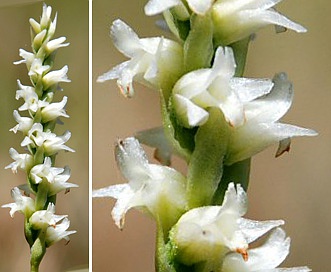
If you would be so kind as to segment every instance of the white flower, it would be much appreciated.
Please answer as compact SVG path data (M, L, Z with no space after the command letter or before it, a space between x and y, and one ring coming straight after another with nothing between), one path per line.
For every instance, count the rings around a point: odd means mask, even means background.
M210 107L217 107L222 111L226 120L233 126L238 126L243 124L245 120L244 107L245 102L252 100L269 92L274 84L269 79L258 79L238 78L234 77L236 66L232 49L228 47L223 48L219 47L216 52L215 59L212 68L201 69L193 71L185 75L181 78L177 82L173 89L174 97L174 106L178 116L184 126L189 127L198 126L204 124L207 120L209 115L207 109Z
M46 74L51 68L51 66L49 65L43 65L43 59L39 58L35 58L32 62L28 74L34 81L35 82L36 82L42 78L44 74Z
M218 267L225 255L231 252L237 252L241 254L243 259L249 259L247 252L249 244L272 229L283 224L283 220L263 221L255 221L243 218L241 217L246 213L247 207L247 198L246 194L241 186L237 184L236 189L234 184L230 183L224 197L222 206L208 206L196 208L189 211L184 214L173 228L170 235L171 241L177 249L177 257L183 264L190 265L201 262L205 262L208 267L216 265Z
M25 102L20 108L19 106L19 111L29 110L35 113L36 112L41 108L47 106L49 103L45 101L39 100L39 98L34 88L29 86L25 86L21 84L19 80L18 81L18 86L20 89L16 91L16 99L23 98Z
M245 38L256 32L258 30L270 24L287 28L299 32L306 32L305 28L282 15L272 8L273 6L282 1L283 0L218 0L213 5L212 10L212 14L214 22L215 36L216 41L219 41L221 44L226 45Z
M216 44L227 45L245 38L256 32L258 30L270 24L272 24L294 30L298 32L306 32L305 28L282 15L272 8L274 6L283 0L219 0L215 1L211 0L188 0L184 1L178 0L150 0L145 7L145 13L148 15L154 15L168 10L174 7L176 8L176 16L179 16L181 20L188 20L191 11L202 16L211 11L214 25L214 32ZM186 7L186 3L190 10L189 12ZM182 14L188 14L185 16Z
M64 96L61 102L56 103L52 103L44 107L41 111L42 121L45 123L54 120L59 117L61 116L64 117L70 117L66 114L65 107L65 106L67 102L67 98L68 97Z
M29 69L30 71L30 68L35 58L35 56L34 54L23 49L19 49L19 55L24 59L14 62L15 65L23 63L26 63L28 71Z
M14 118L18 124L9 130L12 131L15 133L17 133L17 131L21 131L24 135L28 133L28 132L31 128L34 122L32 118L28 117L21 117L17 110L14 110L13 114Z
M48 53L49 54L61 47L65 47L69 45L69 43L65 43L63 42L67 39L65 37L61 37L56 39L55 39L48 42L47 43L45 47L46 47L46 50Z
M116 158L120 169L123 175L130 183L114 185L94 191L92 197L110 197L118 199L112 212L113 219L118 227L122 228L124 224L124 218L126 213L130 208L135 207L145 210L157 219L158 215L162 214L168 218L161 218L161 220L169 221L178 219L178 215L182 213L186 206L185 191L185 179L183 175L171 168L153 164L149 164L145 154L138 141L134 138L128 138L123 141L120 141L116 147Z
M67 193L70 188L74 188L79 187L77 184L69 183L67 181L70 177L70 168L66 166L65 166L62 172L54 177L54 181L49 184L49 188L48 195L51 196L56 194L64 190L66 190Z
M17 170L18 168L23 170L26 171L32 167L34 163L34 159L32 155L28 154L19 154L14 148L10 148L9 153L14 162L13 162L4 168L7 169L11 169L13 173L17 173Z
M53 133L48 133L48 136L43 145L44 147L45 153L49 155L50 156L56 153L61 150L72 152L76 152L73 149L63 144L65 143L69 140L71 136L71 132L67 131L65 131L63 135L59 136L55 136L57 135Z
M78 185L66 182L70 177L70 169L67 167L63 168L53 167L52 166L51 158L46 157L43 164L36 165L31 169L30 174L31 180L36 184L38 184L44 180L49 183L48 190L48 196L52 196L65 189L69 189L74 187L78 187Z
M280 142L280 149L277 153L284 151L289 148L290 143L289 139L293 137L304 136L317 136L316 132L312 130L278 122L281 117L287 112L291 105L293 97L293 91L291 82L287 78L286 74L280 73L273 78L274 86L269 94L260 97L245 104L245 122L242 126L231 129L232 132L228 146L228 156L226 160L226 164L229 164L246 159L261 151L272 144Z
M118 50L130 59L130 60L120 64L98 78L98 82L103 82L107 80L117 79L117 83L123 94L128 97L133 96L134 92L132 85L132 81L135 80L148 86L152 86L155 88L166 88L165 86L169 84L173 84L181 74L183 57L182 47L176 42L163 38L158 37L150 38L144 38L140 39L134 31L130 27L120 20L115 20L111 28L111 33L114 43Z
M66 218L64 218L61 223L57 224L56 227L51 227L53 226L48 227L46 233L46 247L48 247L63 239L69 242L69 235L76 233L76 231L67 231L70 225L70 221Z
M47 182L52 183L57 175L61 174L64 170L63 168L52 167L52 165L51 158L47 157L46 157L43 164L38 164L33 167L30 172L31 179L35 184L39 184L41 182L45 179Z
M19 188L16 187L11 190L12 199L13 198L15 202L3 205L2 204L2 208L10 208L10 216L13 217L15 212L20 212L25 215L25 217L29 218L31 214L35 211L35 203L33 199L29 197L25 196L23 196L20 192Z
M265 79L258 79L238 78L234 77L235 66L234 57L232 51L229 47L218 47L212 68L196 70L185 75L175 84L173 91L173 106L178 118L184 126L188 127L199 126L203 125L209 118L208 108L215 107L220 109L229 125L230 134L225 164L231 164L246 159L261 151L272 144L281 142L281 150L288 148L288 143L290 138L300 136L316 136L316 131L278 122L278 121L288 110L292 102L293 96L292 84L288 81L287 76L283 73L276 75L273 81ZM282 141L287 140L286 144Z
M30 218L29 217L29 222L34 229L44 229L50 226L55 227L57 223L67 217L67 215L55 215L55 206L53 203L49 203L47 209L48 210L41 210L34 212Z
M67 76L68 68L68 67L66 64L62 69L50 72L45 75L42 80L44 89L48 89L50 87L55 84L57 84L60 82L70 82L70 81Z
M74 152L74 150L64 144L70 139L71 135L70 131L66 131L62 136L58 136L50 131L44 132L42 124L38 123L35 123L30 130L27 135L22 142L20 146L26 146L30 145L35 148L43 146L45 154L49 156L56 154L58 151L63 150L67 151Z
M292 272L307 272L312 271L307 267L283 268L275 268L278 266L284 261L286 257L289 253L290 243L290 239L286 237L285 232L281 228L277 228L272 231L268 238L262 246L248 250L248 259L245 261L242 256L237 253L231 253L225 256L223 263L222 268L219 272L283 272L287 271Z

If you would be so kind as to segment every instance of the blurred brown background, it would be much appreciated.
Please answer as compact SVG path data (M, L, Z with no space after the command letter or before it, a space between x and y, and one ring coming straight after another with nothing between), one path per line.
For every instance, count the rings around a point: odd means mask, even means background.
M59 168L69 164L72 171L70 182L78 184L79 188L71 190L70 194L59 193L56 208L56 214L69 214L70 230L77 230L76 234L72 235L70 243L65 246L65 241L61 241L48 249L39 271L58 272L88 266L88 127L88 1L73 0L69 1L61 0L45 1L53 7L53 17L58 11L58 22L55 37L66 36L70 46L59 50L56 57L54 69L61 69L66 63L69 67L68 76L72 82L60 84L65 91L56 93L54 101L60 101L64 95L68 96L67 111L71 118L67 119L63 118L64 126L58 125L56 131L60 135L67 129L72 132L72 137L67 144L77 151L73 153L59 153L56 163ZM42 12L42 1L24 1L31 3L17 5L15 0L0 2L0 34L1 38L0 47L0 60L1 99L0 116L1 120L0 133L1 137L0 146L0 155L1 205L13 202L10 195L10 189L25 182L25 176L22 172L14 176L10 170L4 170L5 166L12 162L7 150L12 146L21 153L25 152L19 145L23 139L20 133L14 134L8 130L16 124L12 116L12 111L23 104L22 100L16 101L15 94L17 87L16 79L20 79L23 84L30 85L25 64L13 65L14 61L21 59L18 54L19 47L31 52L30 43L30 26L28 21L30 17L35 18L38 22ZM17 212L13 220L9 215L9 208L0 210L0 271L29 271L29 247L25 240L23 230L23 216Z
M275 219L284 219L286 223L285 228L292 241L290 255L282 266L286 267L307 265L315 271L328 271L329 265L331 225L330 211L331 177L331 75L331 38L330 34L331 18L329 14L331 3L326 0L290 0L276 6L279 11L308 28L309 32L305 34L298 34L290 31L275 36L273 27L269 27L259 32L255 40L250 46L246 76L255 77L272 77L276 72L286 71L294 84L295 94L293 105L289 113L285 116L284 121L317 130L320 136L313 138L298 138L293 140L291 152L277 159L274 158L276 145L254 157L249 192L249 209L248 218L260 220ZM133 27L140 37L164 35L154 24L155 18L146 17L143 12L143 5L148 1L108 0L93 0L93 188L99 188L113 184L125 182L115 165L113 154L113 147L116 139L132 135L137 131L161 125L158 94L135 83L136 94L132 100L125 99L119 92L115 82L99 84L95 83L96 77L126 59L114 47L109 36L109 28L113 20L120 18ZM131 211L127 214L125 227L122 232L117 229L112 220L110 214L114 201L106 199L95 199L93 203L93 271L146 272L155 270L153 264L155 231L153 221L145 216L135 211Z

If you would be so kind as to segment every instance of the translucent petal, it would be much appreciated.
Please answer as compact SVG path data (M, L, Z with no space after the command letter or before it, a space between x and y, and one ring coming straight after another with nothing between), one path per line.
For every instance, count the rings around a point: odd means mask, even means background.
M126 61L114 67L110 70L97 78L97 82L104 82L108 80L111 80L119 78L121 75L123 70L127 68L130 62L131 61Z
M267 94L270 92L274 84L273 83L270 79L258 79L242 78L234 77L236 78L232 78L230 84L232 89L235 90L240 100L244 103L250 102L251 101L257 98Z
M243 233L248 243L250 243L254 241L272 229L279 226L284 224L284 221L282 220L259 221L258 221L242 218L241 217L238 221L239 227L240 229Z
M119 19L118 19L113 22L111 29L111 35L113 39L114 44L119 51L128 57L132 57L136 54L142 50L139 38L135 32L125 23Z
M259 270L275 268L283 262L289 253L290 243L290 238L286 238L286 233L280 228L276 228L270 235L265 243L261 247L255 248L249 251L249 257L247 265L255 270L259 271Z
M229 155L226 161L227 164L231 164L235 162L243 160L252 156L263 150L267 147L284 139L293 137L306 136L315 136L318 134L316 132L310 129L303 128L287 124L277 123L259 123L259 124L247 122L244 126L237 128L234 132L231 138L231 142L229 145Z
M164 132L163 126L150 129L146 130L137 132L135 136L139 141L140 142L151 147L157 148L156 149L154 153L154 157L164 165L170 165L171 158L172 152L172 148L168 141Z
M293 92L292 83L287 79L287 75L285 73L281 73L274 76L273 82L274 80L274 85L270 93L263 97L255 100L246 105L245 110L247 120L261 123L266 122L274 122L279 120L289 109L291 105L293 98Z
M187 0L187 2L189 6L193 12L198 14L200 15L204 15L211 7L214 1L215 0L203 0L205 1L197 0Z
M144 151L137 140L132 137L123 140L119 140L115 148L115 157L118 165L123 175L127 180L131 181L135 181L138 187L139 187L142 181L148 178L148 162L147 157Z
M271 9L267 10L263 10L263 11L256 10L252 10L242 11L242 12L241 16L249 18L255 18L251 20L254 20L262 22L266 24L273 24L285 27L289 29L291 29L297 32L302 33L307 32L307 29L302 26L301 25L294 22L277 12Z
M145 6L144 11L145 9L145 14L149 16L155 15L161 13L166 10L177 5L181 4L181 0L149 0L149 1Z

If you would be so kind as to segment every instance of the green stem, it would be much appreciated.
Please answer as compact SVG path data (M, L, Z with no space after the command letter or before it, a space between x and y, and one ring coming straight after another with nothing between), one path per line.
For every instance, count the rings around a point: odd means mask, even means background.
M198 69L210 67L210 64L214 53L213 46L213 26L210 14L204 16L200 16L195 14L191 16L191 29L186 40L184 44L184 63L185 71L187 72Z
M187 175L188 182L187 186L188 190L187 195L188 193L189 208L191 208L210 205L214 194L222 177L223 171L223 159L226 154L229 135L228 126L221 111L215 108L211 108L209 111L209 117L207 122L200 127L195 137L195 141L196 143L194 151L192 154L188 169L188 177Z
M46 232L46 228L45 230L41 230L38 237L35 241L31 248L30 268L30 272L38 272L40 264L46 252L45 240Z
M171 263L171 253L169 249L170 248L166 246L165 238L163 237L165 236L163 230L161 226L158 226L157 236L156 253L156 257L155 261L156 267L156 272L176 272L176 270Z

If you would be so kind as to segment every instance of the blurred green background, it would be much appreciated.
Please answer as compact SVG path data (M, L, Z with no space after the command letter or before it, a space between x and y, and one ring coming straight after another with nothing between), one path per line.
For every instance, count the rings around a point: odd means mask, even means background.
M72 82L60 84L64 91L56 93L54 101L60 101L64 95L68 96L67 113L71 115L69 119L63 119L64 125L57 126L56 131L60 135L67 129L72 132L72 137L67 144L77 151L73 153L60 153L57 158L56 164L59 168L69 164L72 171L70 182L78 184L79 188L71 190L70 194L59 193L56 208L56 214L68 214L71 222L70 230L77 230L76 234L72 235L70 243L65 246L65 241L61 241L48 249L39 271L57 272L69 270L69 269L88 266L88 142L88 1L73 0L69 1L61 0L46 1L46 5L51 5L53 9L53 17L58 11L58 22L55 37L66 36L70 46L59 50L56 57L54 69L61 69L65 64L69 66L68 76ZM25 152L19 145L23 139L20 133L14 134L8 130L16 124L12 116L12 111L23 104L22 100L16 101L15 94L17 87L16 79L20 79L25 86L30 84L27 74L27 70L25 64L13 65L14 61L21 59L18 54L19 47L31 52L30 43L30 26L28 21L31 17L39 21L42 11L42 1L24 1L31 3L19 4L14 0L0 3L0 20L1 24L0 33L1 38L0 53L0 68L1 90L2 94L0 112L1 123L0 130L1 139L0 144L0 177L2 186L1 193L1 205L13 202L10 195L10 189L25 182L25 177L23 173L14 174L9 170L4 170L5 166L12 162L7 150L12 146L21 153ZM29 271L29 247L25 240L23 230L23 216L17 212L13 220L9 215L9 209L0 209L0 271Z
M275 160L276 145L254 157L252 165L251 180L249 191L249 209L248 218L260 220L282 219L286 221L285 230L292 239L291 252L286 261L282 266L286 267L306 265L315 271L328 271L330 251L331 221L330 215L331 173L331 89L331 66L330 33L331 19L330 14L331 2L326 0L291 0L280 3L277 7L279 11L308 28L308 34L298 34L290 31L277 35L271 26L259 32L250 47L245 76L261 78L265 77L272 78L275 73L285 71L294 84L295 96L293 104L284 121L317 130L319 137L293 139L291 152ZM109 28L113 20L120 18L129 24L142 37L165 35L155 27L155 17L145 17L142 6L148 1L108 0L93 0L93 187L98 188L125 181L116 167L114 162L113 149L116 139L133 135L137 131L161 125L158 94L135 83L136 94L133 99L126 99L120 94L114 81L101 84L95 82L97 76L126 59L114 47L109 36ZM136 272L154 271L154 253L155 227L153 221L135 210L127 213L124 231L117 230L110 215L114 200L96 199L93 203L93 272L107 271ZM185 171L182 163L176 159L174 165Z

